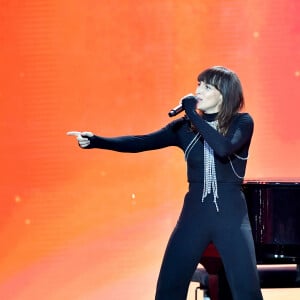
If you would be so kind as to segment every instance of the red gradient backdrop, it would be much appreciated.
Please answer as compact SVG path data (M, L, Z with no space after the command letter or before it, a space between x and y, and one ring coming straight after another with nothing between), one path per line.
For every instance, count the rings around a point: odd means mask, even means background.
M255 130L248 167L247 178L255 179L298 180L300 173L299 107L300 91L300 4L299 0L255 1L222 0L217 2L189 0L119 1L11 0L0 2L0 34L1 48L0 63L1 135L2 141L0 194L1 198L0 225L0 298L17 300L104 299L153 299L156 280L167 239L176 221L186 189L186 171L182 153L172 148L140 154L124 154L98 150L82 150L77 147L75 140L65 135L68 130L89 130L101 135L110 136L145 133L158 129L170 121L166 114L182 96L195 90L197 74L203 69L213 65L224 65L235 70L241 78L246 98L246 109L255 118Z

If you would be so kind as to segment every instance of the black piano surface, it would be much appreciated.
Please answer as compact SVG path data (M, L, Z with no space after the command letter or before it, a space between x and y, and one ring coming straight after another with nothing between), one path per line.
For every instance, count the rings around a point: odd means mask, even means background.
M244 182L243 186L243 190L246 198L255 246L257 259L258 264L300 264L300 181L277 181L255 180L249 180Z

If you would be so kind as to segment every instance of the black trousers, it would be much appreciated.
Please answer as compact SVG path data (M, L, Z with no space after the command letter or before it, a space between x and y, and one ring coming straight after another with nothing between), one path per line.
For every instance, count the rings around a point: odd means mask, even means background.
M208 195L202 203L202 184L194 183L190 185L189 190L185 197L182 210L176 226L169 240L164 256L158 280L155 300L185 300L186 298L191 278L200 260L202 254L210 242L213 242L221 256L232 295L234 300L262 300L257 270L254 245L247 210L245 199L238 184L222 183L218 182L218 200L219 212L217 212L212 195Z

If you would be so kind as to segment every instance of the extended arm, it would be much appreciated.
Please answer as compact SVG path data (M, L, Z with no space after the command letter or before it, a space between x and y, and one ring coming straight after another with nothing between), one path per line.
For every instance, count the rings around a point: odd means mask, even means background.
M78 141L81 148L89 149L94 148L98 148L116 151L121 152L126 152L133 153L157 149L163 148L169 146L176 146L176 134L172 125L174 122L159 130L149 134L141 135L133 135L114 137L104 137L95 135L89 132L69 132L66 134L76 136Z

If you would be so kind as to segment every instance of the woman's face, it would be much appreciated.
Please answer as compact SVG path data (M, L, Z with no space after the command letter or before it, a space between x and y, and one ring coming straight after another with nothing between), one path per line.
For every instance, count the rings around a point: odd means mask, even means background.
M198 85L196 89L196 94L195 96L198 101L197 108L205 113L216 113L220 111L220 109L223 99L222 94L213 86L202 81L198 83Z

